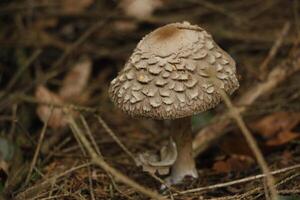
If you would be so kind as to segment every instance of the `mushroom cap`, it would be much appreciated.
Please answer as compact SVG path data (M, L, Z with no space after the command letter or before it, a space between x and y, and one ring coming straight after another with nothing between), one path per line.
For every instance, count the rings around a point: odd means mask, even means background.
M121 70L116 78L112 80L109 90L109 95L113 102L121 109L133 117L147 117L157 119L172 119L190 116L214 107L221 101L220 89L224 90L228 95L232 93L240 86L236 77L236 72L235 61L223 50L215 43L211 35L198 26L185 22L181 23L172 23L159 28L145 36L139 43L123 69Z

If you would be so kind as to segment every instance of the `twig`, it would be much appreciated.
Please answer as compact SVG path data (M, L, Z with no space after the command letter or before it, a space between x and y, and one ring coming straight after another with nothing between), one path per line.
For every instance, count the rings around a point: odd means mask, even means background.
M113 139L122 149L135 163L138 167L139 163L138 160L136 158L128 149L120 140L113 131L112 131L101 117L100 115L95 115L95 116L98 120L98 121L103 127L106 131Z
M284 61L272 70L269 74L267 79L263 82L259 83L255 85L251 88L238 99L235 101L235 105L240 106L244 105L245 106L249 106L257 99L261 96L266 94L274 89L278 85L284 81L290 76L299 71L300 71L300 51L296 50L292 56ZM216 120L206 127L197 133L193 143L194 152L195 156L201 153L211 146L211 144L226 133L224 130L230 125L231 121L230 119L226 119L228 113L226 112L219 115L219 119L222 119L222 121ZM247 110L246 107L241 107L239 110L240 114L244 113Z
M15 84L17 83L18 79L22 76L23 72L27 70L27 68L31 66L31 65L38 57L42 52L43 51L39 49L35 51L28 59L25 64L20 67L20 68L11 79L7 86L6 85L6 90L7 92L12 89Z
M247 142L254 154L264 174L266 174L266 180L271 194L271 198L272 200L276 200L278 199L278 195L275 186L275 182L274 178L271 174L266 162L254 138L246 126L245 122L244 122L237 109L235 108L227 94L222 90L220 90L220 93L225 103L229 110L231 117L235 120L241 131L246 139Z
M65 145L71 140L71 137L66 137L66 139L65 137L63 141L62 139L62 142L56 145L55 146L53 150L48 153L46 158L44 158L43 163L47 163L51 158L54 155ZM43 147L41 150L43 153L43 149L42 151Z
M81 121L90 140L95 149L96 153L103 159L103 156L96 142L86 121L82 114L80 116ZM125 196L129 199L133 199L131 197L121 191L118 187L115 181L113 176L109 173L107 173L108 176L111 180L112 185L116 191Z
M92 175L92 171L90 167L88 167L88 172L89 176L88 174L89 180L89 188L90 192L91 200L95 200L95 196L93 186Z
M285 178L276 184L276 186L279 186L286 183L291 180L299 176L300 174L300 173L294 173L292 174L286 178ZM263 194L259 194L258 196L257 194L257 198L258 198Z
M95 198L94 194L92 181L91 176L91 168L89 165L87 168L89 179L89 184L90 192L89 190L91 198L93 200L95 199ZM87 153L81 141L78 137L79 136L75 135L74 136L77 142L78 143L84 157L87 157ZM75 131L71 126L72 132L76 132ZM88 161L89 160L85 161L88 162Z
M240 179L223 183L216 184L208 186L197 188L192 189L183 191L178 193L176 193L176 195L181 194L185 194L199 192L203 191L208 190L216 189L226 187L233 185L239 184L251 181L262 178L266 177L266 175L264 174L258 174L260 175L256 175ZM272 171L271 174L274 175L286 172L300 168L300 164L298 164L290 167L288 167L277 170Z
M165 199L164 197L153 191L149 189L142 186L125 175L115 169L105 162L92 148L89 142L75 122L74 118L71 117L73 116L68 115L68 119L69 125L74 131L73 133L77 135L88 152L91 157L93 163L94 163L100 167L107 172L111 174L118 180L122 182L131 187L137 191L151 198L160 200Z
M80 118L83 125L90 140L95 149L95 151L96 151L98 155L102 157L102 155L98 146L94 138L88 125L85 119L82 114L80 114Z
M28 103L44 105L51 106L53 106L53 108L70 109L75 111L84 112L92 113L96 113L100 112L100 109L96 107L89 107L72 104L66 104L68 103L61 104L57 104L46 102L40 101L38 100L34 97L27 95L20 95L16 94L16 96L12 99L14 102L14 99L18 99Z
M293 194L297 193L300 194L300 189L288 189L284 190L279 190L278 192L281 194L292 194L295 193Z
M290 23L288 22L286 22L283 27L278 37L274 43L268 54L268 55L264 60L260 66L259 69L261 73L261 77L260 75L261 80L264 80L265 76L266 76L267 72L268 65L270 62L276 55L283 42L284 39L288 33L290 29Z
M40 149L46 132L47 128L48 122L52 114L53 108L54 107L51 107L51 111L42 129L37 146L35 151L34 156L31 163L27 176L25 180L24 187L28 184L31 178L32 173L38 157L39 155Z
M254 197L250 198L248 197L251 195L257 193L261 190L263 190L263 187L261 186L255 186L255 188L249 191L242 194L228 196L215 198L210 198L207 200L230 200L237 199L235 200L246 199L254 199ZM297 173L287 177L280 181L276 184L277 187L291 180L300 175L299 173ZM271 173L275 174L276 171L276 174L280 173L284 171L287 171L289 167L286 168L274 171ZM295 169L300 167L299 165L295 165L295 166L290 167L294 169ZM261 176L259 178L265 177L264 173L256 176ZM189 190L186 191L199 192L197 191L191 191L193 190L197 190L197 189L196 187L195 189ZM236 184L241 182L231 181L232 182L237 182L234 184ZM219 185L223 184L222 183L220 184L216 184L216 186ZM203 189L201 188L197 188L199 189ZM179 194L176 194L173 196L177 195ZM258 195L261 196L261 194ZM254 178L255 176L252 177ZM243 178L246 179L248 178ZM239 179L242 180L244 179ZM229 183L231 182L226 182ZM250 176L249 178L251 178ZM253 180L255 179L251 179ZM224 184L226 184L225 182ZM228 184L227 186L229 186ZM210 187L209 185L208 187ZM204 188L206 188L205 186ZM201 191L203 190L199 190ZM184 192L186 192L185 190Z

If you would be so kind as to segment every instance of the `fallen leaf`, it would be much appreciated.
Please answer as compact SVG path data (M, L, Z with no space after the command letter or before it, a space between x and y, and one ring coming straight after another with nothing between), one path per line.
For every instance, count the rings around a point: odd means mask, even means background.
M50 105L47 105L39 104L36 111L41 121L45 122L44 123L48 120L48 126L52 128L59 128L63 127L67 125L67 121L65 116L61 108L53 108L52 109ZM54 93L48 90L46 87L42 86L38 86L36 90L35 96L38 101L47 104L52 104L61 105L65 102L61 99L61 97Z
M137 27L137 23L135 23L135 22L131 20L132 21L128 20L117 20L119 21L115 21L113 25L116 31L125 32L131 32L136 30L138 26Z
M60 88L59 95L65 100L78 103L79 102L81 102L81 97L85 95L84 94L83 92L86 87L87 84L91 73L92 67L92 61L88 58L83 58L82 60L78 62L66 76L63 81L62 87Z
M254 161L251 157L243 155L231 155L229 158L215 162L212 168L217 172L222 173L227 173L233 171L242 171L250 167L254 162Z
M94 0L76 0L74 3L74 0L65 0L61 1L61 0L60 1L63 7L64 11L65 12L69 14L77 14L83 11L94 3Z
M291 141L299 137L300 135L300 134L295 132L289 131L283 131L285 132L281 132L274 138L270 139L265 143L269 146L278 146L283 145L290 142Z
M286 166L290 164L290 163L293 159L293 155L290 151L286 150L282 153L281 157L282 159L280 161L282 164Z
M120 4L121 9L123 10L125 14L131 17L133 17L140 20L146 20L150 18L155 10L163 6L165 1L161 0L122 0Z
M282 112L278 112L267 116L263 118L251 125L251 127L256 133L261 135L265 138L269 138L275 135L280 132L289 131L295 127L300 121L300 113Z
M247 142L241 133L231 133L231 135L225 136L222 140L218 146L226 155L245 155L251 157L255 158L254 157L253 153L249 146Z
M212 169L219 173L229 173L227 172L231 171L231 169L229 165L226 161L219 161L215 162L212 168L214 168Z

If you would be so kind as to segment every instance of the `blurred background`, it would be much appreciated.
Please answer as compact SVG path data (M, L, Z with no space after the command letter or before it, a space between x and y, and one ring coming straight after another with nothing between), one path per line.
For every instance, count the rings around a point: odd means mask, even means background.
M300 28L300 2L296 0L226 0L38 0L0 0L0 195L4 199L148 199L125 184L118 183L108 174L99 167L82 167L57 177L58 174L89 162L89 157L68 128L68 123L64 115L63 109L71 109L73 117L79 120L92 136L91 142L96 142L94 148L99 150L107 162L131 178L153 190L158 190L161 183L139 168L108 133L109 127L121 142L135 155L146 150L157 151L169 140L168 122L145 119L132 119L114 106L108 97L108 89L110 82L123 67L137 44L143 36L156 28L169 23L186 21L198 25L211 33L216 42L236 60L241 88L231 97L234 104L245 109L241 114L247 125L257 140L259 146L272 170L294 166L300 161L300 72L299 50ZM213 110L194 116L192 122L197 152L197 166L200 178L178 186L177 190L183 190L217 184L260 173L256 160L236 125L230 122L212 139L206 139L203 130L208 130L224 119L228 120L228 116L220 113L226 112L226 107L222 104ZM174 199L207 199L221 197L225 199L264 199L263 181L255 180L243 184L199 192L177 195ZM282 199L300 199L300 180L295 170L286 170L275 177L280 183L277 188Z

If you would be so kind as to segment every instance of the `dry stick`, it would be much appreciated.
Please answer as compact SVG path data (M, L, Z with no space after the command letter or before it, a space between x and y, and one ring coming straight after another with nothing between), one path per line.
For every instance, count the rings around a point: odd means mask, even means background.
M92 200L95 200L93 189L93 187L91 179L91 168L92 167L88 166L87 169L89 177L89 181L90 195ZM75 135L74 136L77 142L78 143L84 157L87 157L87 153L81 141L78 137L79 136ZM73 130L71 126L72 132L76 131L74 129ZM88 163L88 160L87 161Z
M93 145L96 152L102 159L103 157L103 156L95 140L87 123L85 119L82 114L80 114L80 118L83 125L88 136L91 141L92 145ZM131 199L132 199L132 198L120 190L117 185L115 181L113 176L111 174L107 173L108 176L111 180L112 185L116 191L125 196L127 197L125 198Z
M279 190L278 192L281 194L296 194L296 193L300 194L300 189L288 189L284 190Z
M99 156L103 157L97 144L94 138L88 125L85 119L82 114L80 114L80 118L83 125L89 138L91 142L94 147L94 148Z
M113 131L112 131L101 117L100 115L95 115L98 120L98 121L103 127L106 131L113 139L123 150L135 163L138 167L139 163L138 160L136 158L128 149L120 140Z
M72 116L68 115L68 120L70 128L74 130L74 132L73 133L77 135L88 152L91 157L93 163L94 163L102 168L102 169L111 174L118 180L131 187L137 191L151 198L156 199L162 200L166 198L153 191L140 185L140 184L134 181L125 175L115 169L105 162L92 148L89 142L75 122L74 118Z
M175 195L182 194L192 193L215 189L226 187L233 185L239 184L251 181L265 177L267 176L264 174L258 174L260 175L256 175L240 179L223 183L221 183L209 186L197 188L192 189L183 191L178 193ZM300 168L300 164L296 164L298 165L295 165L277 170L272 171L271 174L274 175L286 172Z
M89 178L89 187L91 198L91 200L95 200L95 198L93 186L92 175L92 171L90 167L88 167L88 171L89 175L88 174Z
M268 65L270 62L276 55L283 42L284 39L288 33L290 29L290 22L286 22L283 27L278 37L274 43L268 54L268 55L264 60L260 66L259 69L260 73L261 71L261 77L260 75L261 80L264 80L265 76L266 77Z
M29 182L35 165L38 157L39 155L40 149L45 135L48 124L48 122L52 114L53 108L54 107L51 107L51 111L42 129L39 139L34 155L33 159L30 166L29 171L25 180L24 186L26 186Z
M87 123L85 119L82 114L80 114L80 118L82 123L89 138L92 144L93 145L96 152L102 159L103 157L103 156L95 140ZM107 173L108 176L111 180L113 186L116 191L125 196L127 197L125 198L132 199L131 197L124 193L120 190L115 182L114 178L111 174ZM91 177L88 178L91 179Z
M265 199L268 200L272 200L270 195L268 191L267 193L268 189L268 184L266 179L264 179L263 182L263 189L265 192L264 191ZM277 196L278 196L278 192L276 191L277 192Z
M271 174L266 162L254 138L246 126L245 122L243 120L238 111L233 105L227 94L222 90L220 90L220 93L224 101L230 112L231 117L235 120L237 124L240 128L243 134L247 141L247 142L254 154L264 174L266 174L266 180L271 194L271 198L272 200L276 200L278 199L278 195L275 186L275 182L274 178Z
M235 105L242 106L240 105L249 106L257 99L261 96L273 90L278 85L284 81L290 76L299 71L300 71L300 50L296 50L295 55L292 56L284 61L279 65L272 70L265 81L257 84L251 88L247 90L247 92L242 95L235 103ZM195 156L205 151L214 142L226 133L224 130L231 124L231 120L225 117L229 114L226 112L219 115L219 119L224 119L221 121L215 121L210 124L212 125L207 126L198 132L194 140L193 145ZM245 106L239 109L240 114L244 113L246 110Z
M24 64L15 74L11 79L7 86L6 86L5 90L8 92L10 91L17 82L18 80L22 75L24 71L26 71L28 67L30 67L33 62L37 59L42 52L43 51L39 49L35 51Z
M66 137L66 139L65 137L63 141L62 139L62 142L56 145L53 150L49 152L45 159L44 158L43 163L47 163L52 157L54 155L57 153L58 153L59 150L61 150L61 148L65 145L70 141L71 141L71 137Z
M250 199L249 196L256 193L259 193L260 190L263 190L263 187L259 186L257 186L253 189L252 189L249 191L245 193L238 195L230 196L230 197L213 198L209 200L220 200L225 199L229 200L234 199L238 200L243 199ZM295 173L297 174L294 174L280 181L276 184L277 186L277 187L295 178L300 175L299 173ZM253 198L253 200L256 198L251 197L252 200ZM280 171L279 169L278 171Z
M56 183L56 180L53 180L51 186L50 192L48 193L48 197L54 196L53 195L54 187Z
M87 123L83 116L81 115L83 114L80 114L80 118L83 125L89 137L89 138L94 146L94 147L96 151L99 156L102 156L100 151L92 135L90 128L89 128ZM93 190L93 184L92 179L91 175L92 177L92 172L91 167L88 167L89 180L89 184L91 199L94 200L95 200L95 196Z
M294 173L289 176L290 177L285 178L276 184L278 186L282 185L295 178L299 176L300 174L300 173ZM257 198L261 196L261 194L260 194L256 196L258 197Z

